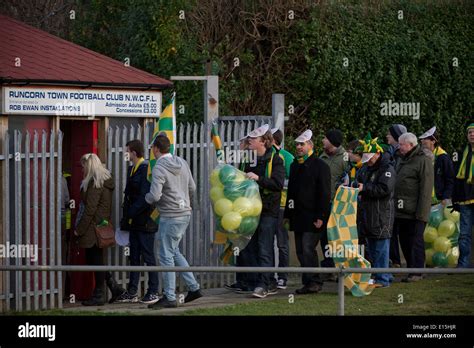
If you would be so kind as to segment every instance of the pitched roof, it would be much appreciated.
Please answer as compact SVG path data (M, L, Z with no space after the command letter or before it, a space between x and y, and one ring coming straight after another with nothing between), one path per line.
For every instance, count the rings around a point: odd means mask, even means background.
M27 83L65 85L98 86L106 86L132 88L146 88L161 89L173 86L170 81L130 66L126 67L123 63L47 33L6 16L0 14L0 83ZM19 57L21 65L15 66Z

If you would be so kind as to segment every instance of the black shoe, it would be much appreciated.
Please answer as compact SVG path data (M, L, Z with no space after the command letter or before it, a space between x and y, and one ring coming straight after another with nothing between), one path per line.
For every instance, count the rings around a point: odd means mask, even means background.
M101 288L95 288L92 296L90 299L83 301L82 300L82 305L85 306L103 306L105 303L104 294Z
M240 291L244 288L243 287L241 284L237 283L234 283L230 285L226 284L224 286L225 289L236 292L239 291Z
M148 305L148 308L154 309L171 308L176 308L177 306L177 302L176 300L172 301L169 301L165 296L162 298L157 302L153 304Z
M267 294L269 295L273 295L278 293L278 289L276 283L272 283L268 288L267 290Z
M252 295L254 297L260 298L264 298L268 295L268 291L261 287L256 287L253 292Z
M287 281L284 279L278 279L277 286L278 289L286 289L287 287Z
M118 298L126 292L126 290L117 283L114 278L109 278L106 283L107 283L107 286L111 292L111 297L109 301L109 303L113 303L117 301Z
M203 295L200 290L199 288L198 290L194 291L188 291L188 293L184 300L185 303L187 303L195 300L199 298L203 297Z
M322 286L318 284L312 284L310 285L305 285L301 288L296 290L296 294L300 294L301 295L306 294L317 293L321 291L322 290Z
M238 294L249 294L253 293L253 292L255 288L245 286L240 289L235 291L234 292Z
M419 281L423 279L423 276L419 275L409 275L409 276L403 279L402 278L402 282L410 283Z

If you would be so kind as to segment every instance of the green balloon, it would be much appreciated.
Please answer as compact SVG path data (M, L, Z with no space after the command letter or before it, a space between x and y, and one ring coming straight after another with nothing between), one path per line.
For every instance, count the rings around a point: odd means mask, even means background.
M224 196L228 199L232 201L234 201L238 198L243 196L244 192L245 192L241 184L235 185L231 184L227 184L224 188Z
M432 260L434 265L440 267L446 267L448 264L448 259L445 253L441 252L437 252L433 254Z
M222 218L218 216L215 216L216 218L215 222L216 226L216 230L219 231L223 232L224 230L221 223Z
M438 227L443 220L444 219L443 212L441 209L436 209L431 212L429 220L429 225L434 226L432 227L438 228Z
M254 181L250 180L245 180L242 184L242 188L246 197L253 197L259 194L259 188L258 184Z
M232 181L236 178L237 174L237 169L235 168L231 165L226 164L220 169L219 174L219 178L220 180L224 185L232 183Z
M239 229L239 233L246 236L253 234L257 227L259 222L259 217L249 216L248 217L244 217L241 222Z

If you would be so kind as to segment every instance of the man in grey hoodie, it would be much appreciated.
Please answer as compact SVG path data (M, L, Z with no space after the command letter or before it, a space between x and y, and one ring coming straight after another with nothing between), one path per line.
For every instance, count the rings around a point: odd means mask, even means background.
M165 134L159 134L153 143L152 149L157 160L152 171L152 180L150 192L146 194L145 199L148 204L154 204L160 213L158 235L159 243L158 258L161 266L170 266L189 267L188 262L179 250L179 244L189 225L192 210L191 205L192 196L196 188L190 169L186 161L179 157L170 154L170 141ZM175 288L176 277L174 272L163 272L164 296L157 302L147 307L155 309L177 307ZM189 291L184 302L190 302L202 296L199 285L191 272L181 272Z

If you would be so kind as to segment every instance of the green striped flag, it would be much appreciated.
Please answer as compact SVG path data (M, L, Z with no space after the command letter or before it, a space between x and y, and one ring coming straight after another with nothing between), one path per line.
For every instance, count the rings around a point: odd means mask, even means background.
M171 143L170 149L170 153L174 154L175 147L176 141L176 129L175 96L174 92L172 96L159 118L155 120L154 130L151 143L152 145L158 134L165 132ZM150 154L149 159L148 170L147 175L148 181L152 182L152 170L157 161L155 157L152 149L150 149ZM159 217L159 211L155 208L151 215L152 219L158 223Z

